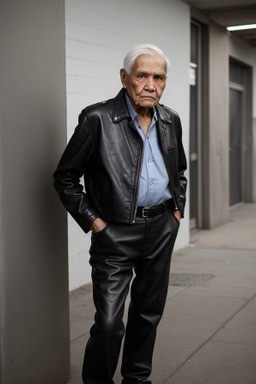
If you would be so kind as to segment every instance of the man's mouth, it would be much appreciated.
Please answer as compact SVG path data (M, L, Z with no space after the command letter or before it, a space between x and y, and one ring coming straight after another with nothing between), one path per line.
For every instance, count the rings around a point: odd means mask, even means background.
M155 98L152 96L147 96L145 95L140 97L143 99L147 99L150 100L155 101Z

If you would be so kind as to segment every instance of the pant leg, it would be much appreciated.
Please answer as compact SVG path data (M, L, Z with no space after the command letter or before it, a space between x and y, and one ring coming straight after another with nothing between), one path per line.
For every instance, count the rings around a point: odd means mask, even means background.
M90 337L85 350L83 369L83 382L86 384L113 384L113 378L116 368L120 352L120 347L124 332L123 317L125 300L129 290L129 284L133 275L134 261L137 253L135 244L140 248L141 239L144 229L140 226L136 227L129 225L116 225L110 224L101 232L96 234L92 234L92 241L90 251L91 256L90 261L92 268L93 294L94 302L96 310L95 317L95 322L90 331Z
M168 211L165 215L160 215L156 217L147 219L147 228L144 243L144 248L140 259L137 263L135 267L136 276L131 287L131 301L130 305L124 346L122 366L123 384L152 383L147 379L150 375L152 367L152 358L156 335L157 326L162 316L165 304L168 287L171 257L179 226L178 222L172 212Z

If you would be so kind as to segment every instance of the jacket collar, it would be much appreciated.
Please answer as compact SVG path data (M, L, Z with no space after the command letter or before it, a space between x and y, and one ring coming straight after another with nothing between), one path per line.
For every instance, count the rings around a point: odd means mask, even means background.
M115 123L116 123L126 118L130 118L129 112L125 99L125 90L123 87L118 94L114 99L113 113L112 118Z
M163 106L162 104L158 104L156 107L157 113L159 117L160 120L166 123L171 124L172 122L172 121L169 115L166 110Z
M112 118L115 123L116 123L126 118L131 118L129 112L126 102L125 97L125 92L126 92L124 88L122 88L118 94L114 99L113 114ZM166 123L172 123L172 122L168 114L165 109L164 109L162 104L158 104L156 107L157 114L160 120Z

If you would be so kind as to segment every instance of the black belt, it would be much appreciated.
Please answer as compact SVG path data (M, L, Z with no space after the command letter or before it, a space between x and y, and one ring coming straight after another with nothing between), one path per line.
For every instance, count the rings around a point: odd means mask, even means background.
M159 214L163 213L163 214L165 213L168 206L170 206L170 204L171 200L168 200L168 201L160 205L151 207L146 207L148 206L142 207L137 206L137 211L136 215L139 217L145 218L149 217L153 217Z

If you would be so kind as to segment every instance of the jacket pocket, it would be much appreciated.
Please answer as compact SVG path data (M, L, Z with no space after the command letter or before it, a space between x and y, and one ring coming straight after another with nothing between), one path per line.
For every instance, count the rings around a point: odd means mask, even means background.
M103 229L103 230L96 232L92 232L93 237L94 236L98 236L97 237L104 234L107 230L109 225L108 222L107 224Z

